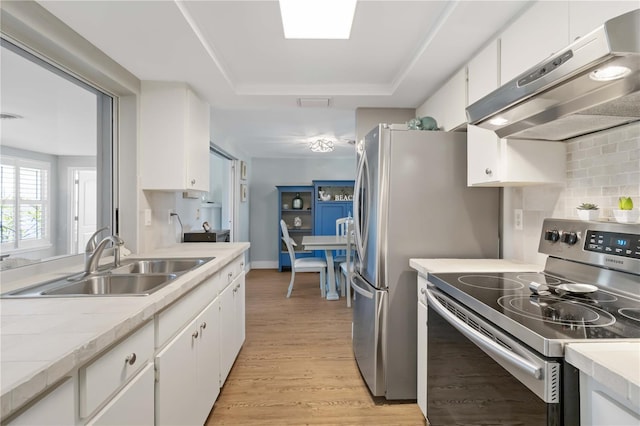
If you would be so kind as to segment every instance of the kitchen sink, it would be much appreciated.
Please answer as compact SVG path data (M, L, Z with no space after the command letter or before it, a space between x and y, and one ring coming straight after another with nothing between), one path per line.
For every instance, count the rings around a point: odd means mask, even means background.
M25 288L5 293L0 296L4 298L64 297L111 296L146 296L164 287L181 274L185 273L202 265L215 257L207 258L165 258L143 259L125 259L118 268L112 269L89 275L76 275L38 284Z
M158 290L175 278L176 274L141 275L137 274L123 275L98 275L89 277L77 282L72 282L67 284L50 290L46 290L41 293L44 295L148 295Z
M113 274L128 273L142 274L155 273L183 273L195 268L214 258L167 258L165 259L138 259L124 260L121 266L111 271Z
M160 289L176 278L177 274L97 274L78 279L63 279L40 284L24 289L4 294L3 297L50 297L55 296L64 297L87 296L146 296Z

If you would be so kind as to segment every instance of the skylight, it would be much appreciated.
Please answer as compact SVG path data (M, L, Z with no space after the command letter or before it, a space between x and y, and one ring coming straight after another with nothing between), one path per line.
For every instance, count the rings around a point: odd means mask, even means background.
M356 6L356 0L279 0L285 38L290 39L349 39Z

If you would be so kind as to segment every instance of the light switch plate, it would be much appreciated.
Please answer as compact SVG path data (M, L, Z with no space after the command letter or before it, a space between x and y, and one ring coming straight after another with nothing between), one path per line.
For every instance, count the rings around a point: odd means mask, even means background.
M523 230L523 210L521 209L514 209L514 229L517 230Z

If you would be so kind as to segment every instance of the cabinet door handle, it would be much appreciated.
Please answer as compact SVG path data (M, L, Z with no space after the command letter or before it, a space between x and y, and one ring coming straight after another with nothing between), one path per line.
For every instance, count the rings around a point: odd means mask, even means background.
M132 365L136 362L137 357L135 353L132 353L128 355L127 356L125 359L125 363Z
M196 339L198 338L199 334L200 333L196 330L192 335L193 338Z
M196 181L195 179L191 179L191 185L195 185Z
M491 175L492 174L492 170L490 168L486 168L485 170L485 174L487 175Z
M201 329L206 329L207 323L205 322L203 322L200 326Z
M228 278L231 278L233 275L233 273L231 272L228 273Z

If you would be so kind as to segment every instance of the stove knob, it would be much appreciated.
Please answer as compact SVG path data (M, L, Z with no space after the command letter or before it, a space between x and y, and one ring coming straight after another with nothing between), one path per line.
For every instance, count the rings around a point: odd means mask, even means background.
M564 232L562 235L562 242L566 243L569 245L573 245L577 243L578 239L577 234L574 232Z
M546 230L544 235L544 239L548 241L555 242L557 242L559 239L560 235L558 231L556 230Z

